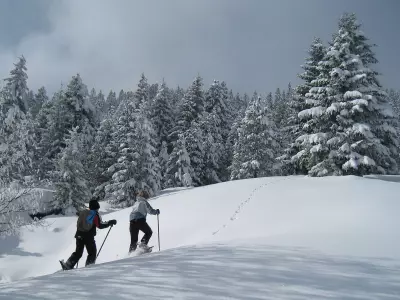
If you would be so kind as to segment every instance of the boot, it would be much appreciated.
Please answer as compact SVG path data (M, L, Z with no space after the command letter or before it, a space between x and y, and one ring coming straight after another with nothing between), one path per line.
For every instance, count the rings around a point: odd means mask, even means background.
M137 247L137 244L133 244L135 245L131 245L129 249L129 253L131 253L135 251Z
M74 266L72 265L70 260L67 260L67 262L64 262L64 260L61 260L60 262L62 266L63 269L65 270L69 270L73 268Z

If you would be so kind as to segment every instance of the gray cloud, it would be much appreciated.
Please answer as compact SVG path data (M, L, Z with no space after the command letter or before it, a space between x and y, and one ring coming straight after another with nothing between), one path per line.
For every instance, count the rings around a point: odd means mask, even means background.
M29 85L32 89L44 85L53 92L63 83L67 83L71 76L79 72L88 86L105 90L134 89L142 71L153 82L165 78L170 85L187 86L198 73L204 77L207 85L214 79L225 80L231 88L237 91L250 93L255 90L262 92L272 91L277 87L284 87L289 81L297 82L296 75L299 71L313 36L319 36L328 42L335 29L337 20L344 11L356 12L364 25L364 30L374 43L380 46L376 51L381 62L378 68L384 75L383 82L391 87L400 87L400 60L396 57L400 49L400 42L397 38L400 22L397 17L400 5L396 0L377 1L361 0L348 1L310 0L299 1L287 0L272 1L260 0L204 0L200 1L178 0L159 1L107 0L85 0L39 1L36 7L31 1L21 1L18 8L9 6L6 14L2 6L0 18L4 24L15 17L23 4L26 9L20 16L20 23L0 32L0 76L6 76L17 56L23 54L28 61Z

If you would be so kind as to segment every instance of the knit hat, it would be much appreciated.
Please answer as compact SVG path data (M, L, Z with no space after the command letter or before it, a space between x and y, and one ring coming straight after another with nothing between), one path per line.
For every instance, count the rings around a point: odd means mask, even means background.
M96 200L91 200L89 203L89 209L92 210L96 210L100 208L100 205L98 201Z

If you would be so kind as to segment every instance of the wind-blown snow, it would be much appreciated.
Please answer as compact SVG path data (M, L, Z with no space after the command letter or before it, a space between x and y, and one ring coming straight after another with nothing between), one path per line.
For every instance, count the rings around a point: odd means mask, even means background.
M160 218L161 252L125 259L129 244L128 217L131 209L112 211L105 206L104 220L116 218L119 222L112 230L95 266L81 269L87 254L81 260L79 269L0 285L0 299L134 299L139 297L143 299L350 299L400 299L400 241L398 237L400 203L398 199L400 188L398 183L352 177L307 178L301 177L275 177L235 181L192 189L168 190L151 202L152 206L161 210ZM75 247L73 238L77 217L48 217L49 227L24 231L20 241L0 243L0 272L4 282L56 272L59 268L58 259L67 259ZM154 232L151 242L157 252L157 218L149 216L148 221ZM98 232L96 239L99 248L107 232L107 228Z

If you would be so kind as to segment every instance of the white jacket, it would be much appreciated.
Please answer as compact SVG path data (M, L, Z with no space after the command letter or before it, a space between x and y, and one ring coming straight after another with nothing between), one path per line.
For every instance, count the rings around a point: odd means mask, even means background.
M142 219L146 219L147 215L147 213L154 215L156 214L156 210L151 207L151 206L145 198L138 196L132 208L132 212L130 214L130 221L135 220Z

